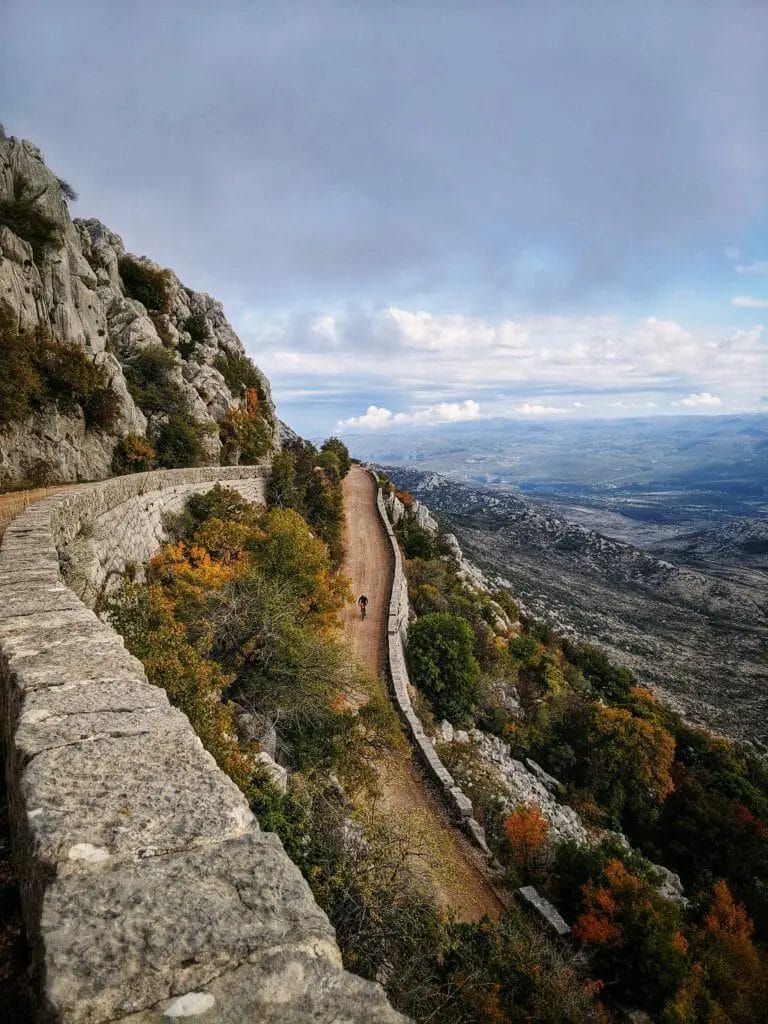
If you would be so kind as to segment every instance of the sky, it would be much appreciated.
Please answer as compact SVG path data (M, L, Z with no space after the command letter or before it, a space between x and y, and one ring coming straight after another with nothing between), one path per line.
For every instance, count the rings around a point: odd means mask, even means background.
M74 214L97 217L123 236L128 249L174 268L185 284L219 297L249 353L270 377L280 415L304 434L392 430L493 417L569 419L584 417L768 411L768 4L762 0L476 0L356 0L275 2L174 0L122 3L29 0L3 8L0 114L8 132L37 142L51 167L80 192Z

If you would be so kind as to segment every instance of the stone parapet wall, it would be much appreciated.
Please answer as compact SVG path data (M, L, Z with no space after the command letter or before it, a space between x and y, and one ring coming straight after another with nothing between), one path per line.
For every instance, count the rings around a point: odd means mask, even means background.
M163 538L162 515L180 508L186 495L222 482L257 500L263 495L264 467L233 467L167 471L112 479L48 497L10 523L0 548L0 699L11 824L26 926L39 983L38 1021L60 1024L158 1024L173 1017L194 1017L204 1024L313 1021L328 1024L404 1021L389 1006L380 987L344 972L332 927L275 835L262 832L243 795L203 748L185 716L170 706L164 691L150 685L140 662L127 652L122 640L61 579L60 558L75 578L88 577L82 596L92 604L111 574L152 554Z
M438 785L451 811L458 817L470 839L490 861L491 853L486 843L484 830L473 816L473 804L457 784L442 762L413 707L409 692L410 682L405 654L405 648L410 610L408 599L408 588L399 545L386 510L382 490L378 487L377 506L384 529L390 542L393 560L393 581L388 620L388 660L393 693L398 710L406 726L410 737L430 775ZM376 476L372 471L372 478L378 483Z

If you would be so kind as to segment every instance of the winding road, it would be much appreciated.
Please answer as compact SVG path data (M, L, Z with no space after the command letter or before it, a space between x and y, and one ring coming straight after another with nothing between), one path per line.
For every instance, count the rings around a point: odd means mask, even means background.
M416 868L428 883L442 908L453 912L460 921L476 921L483 917L498 918L504 907L487 878L483 860L464 835L451 821L439 797L411 755L403 755L392 752L379 765L381 792L379 808L393 822L405 828L414 841ZM343 612L343 625L355 656L385 687L387 620L392 581L391 555L376 504L376 486L369 473L359 466L353 466L344 481L345 521L345 553L344 570L351 580L355 601L363 592L370 598L366 620L361 620L355 603Z

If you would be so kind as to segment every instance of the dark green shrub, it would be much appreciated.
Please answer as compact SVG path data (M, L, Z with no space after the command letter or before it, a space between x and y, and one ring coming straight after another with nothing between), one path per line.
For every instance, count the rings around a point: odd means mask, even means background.
M170 307L171 289L171 274L169 270L156 268L131 256L123 256L119 262L120 275L128 296L140 302L149 310L168 313Z
M184 360L190 359L197 346L204 343L208 337L208 325L206 317L200 313L192 313L184 322L182 326L185 331L190 335L190 340L185 340L179 343L178 348L179 352Z
M106 375L102 367L97 367L77 345L60 344L48 340L43 342L39 350L40 371L45 384L46 396L57 404L58 409L65 412L72 411L76 404L81 406L88 427L109 431L113 429L119 417L121 406L119 395L106 383Z
M351 460L348 448L340 438L331 436L321 445L320 452L331 452L335 454L338 460L339 470L341 477L345 477L349 471L351 464Z
M205 425L198 423L186 414L174 414L158 428L155 445L159 465L165 468L181 468L204 464L205 454L203 439L209 431Z
M296 459L294 453L288 449L277 453L272 461L269 479L267 485L267 502L270 506L297 509L299 502L299 491L296 478Z
M244 354L225 352L221 352L216 356L213 365L221 374L233 395L240 396L247 388L255 388L260 399L262 402L264 398L262 381L256 368L250 359Z
M43 398L43 382L34 359L35 338L18 331L15 318L7 307L0 307L0 426L25 419Z
M47 189L47 186L34 195L29 184L19 179L13 179L13 196L0 199L0 224L4 224L19 237L31 246L35 262L40 263L47 251L62 244L61 228L56 221L37 206L38 201Z
M271 450L273 432L271 424L264 419L256 402L256 407L250 409L229 409L219 425L219 435L222 446L222 463L226 465L239 464L255 464Z
M67 201L74 202L78 202L78 194L72 186L65 180L61 178L57 178L57 181L62 194Z
M135 402L146 415L166 414L171 415L179 415L186 413L188 405L186 397L181 387L171 376L171 371L176 365L176 357L173 350L165 348L161 345L153 345L140 350L125 367L124 371L129 390Z
M34 332L20 332L15 324L15 319L7 309L0 311L0 425L22 420L51 401L63 412L68 413L80 405L88 427L110 431L119 417L121 407L120 398L108 383L104 369L95 365L78 345L67 345L56 342L47 330L40 328Z
M191 495L187 502L186 509L198 526L210 518L215 518L227 522L241 523L252 518L253 514L253 505L244 498L235 490L217 484L207 492Z
M405 519L400 528L400 541L406 558L411 559L419 558L428 560L434 558L436 554L436 546L435 539L429 531L414 520Z
M474 712L479 693L478 686L480 670L473 653L474 637L471 627L463 618L447 613L433 613L418 619L409 629L407 651L408 665L414 684L425 693L439 715L455 721L464 720Z
M156 452L146 438L138 435L128 434L120 439L113 454L112 467L113 473L120 475L128 473L148 471L154 468L156 459Z

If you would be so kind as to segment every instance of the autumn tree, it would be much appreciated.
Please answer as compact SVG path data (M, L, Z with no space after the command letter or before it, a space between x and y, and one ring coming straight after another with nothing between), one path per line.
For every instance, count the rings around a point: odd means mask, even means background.
M504 835L508 841L513 862L518 869L528 873L547 842L550 825L537 804L518 807L505 818L503 826Z

